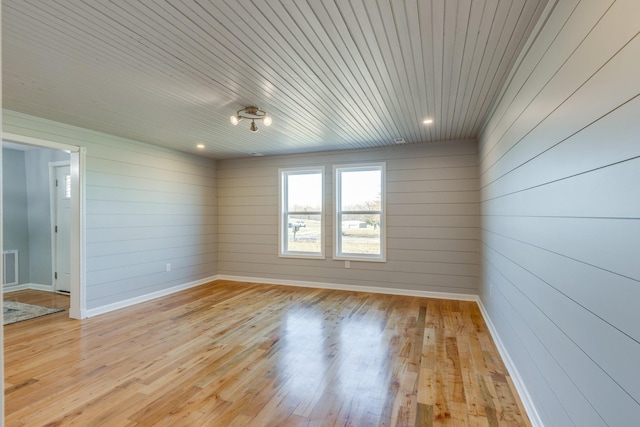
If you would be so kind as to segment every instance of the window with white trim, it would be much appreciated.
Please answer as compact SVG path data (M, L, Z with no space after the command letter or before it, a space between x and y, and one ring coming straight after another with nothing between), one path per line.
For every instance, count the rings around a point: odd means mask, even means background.
M280 169L280 198L279 221L280 238L279 251L280 256L285 257L312 258L324 258L323 228L324 222L323 208L324 204L324 167Z
M386 261L385 204L385 163L334 166L335 194L334 258L348 260Z

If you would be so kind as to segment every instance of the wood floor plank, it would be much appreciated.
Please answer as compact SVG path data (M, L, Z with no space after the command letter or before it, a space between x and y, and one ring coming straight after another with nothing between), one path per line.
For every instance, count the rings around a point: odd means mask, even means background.
M479 426L531 426L476 304L470 302L218 281L83 321L69 320L67 311L5 326L5 389L7 426L177 426ZM38 291L19 291L4 295L8 299L68 309L68 296Z

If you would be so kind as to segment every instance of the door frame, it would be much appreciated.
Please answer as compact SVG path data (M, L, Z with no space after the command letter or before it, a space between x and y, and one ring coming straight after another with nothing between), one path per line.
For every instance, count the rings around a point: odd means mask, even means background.
M3 140L23 144L45 148L61 150L70 154L71 193L70 234L70 258L71 264L70 303L69 318L82 319L87 318L86 299L86 238L85 234L86 196L86 147L71 145L9 133L2 133Z
M55 226L57 225L57 208L58 202L56 188L54 184L56 177L56 172L58 167L70 166L70 160L50 162L48 165L49 169L49 183L50 205L51 235L51 243L52 265L51 277L52 289L54 292L58 292L57 285L57 280L55 277L55 273L57 270L58 252L57 247L57 238L58 234L55 230Z

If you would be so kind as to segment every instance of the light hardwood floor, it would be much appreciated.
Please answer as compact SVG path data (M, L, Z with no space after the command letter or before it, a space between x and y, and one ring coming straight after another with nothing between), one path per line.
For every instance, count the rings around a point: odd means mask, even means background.
M530 425L476 303L220 281L82 321L69 320L67 311L5 326L5 368L6 426L15 426L343 426L526 426ZM6 294L4 298L58 307L68 307L68 297L29 290Z

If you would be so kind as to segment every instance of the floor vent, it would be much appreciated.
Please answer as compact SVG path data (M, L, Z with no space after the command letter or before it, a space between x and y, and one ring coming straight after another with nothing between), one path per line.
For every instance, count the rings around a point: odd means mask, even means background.
M17 285L19 282L18 274L19 276L18 261L18 250L8 250L3 252L3 285Z

